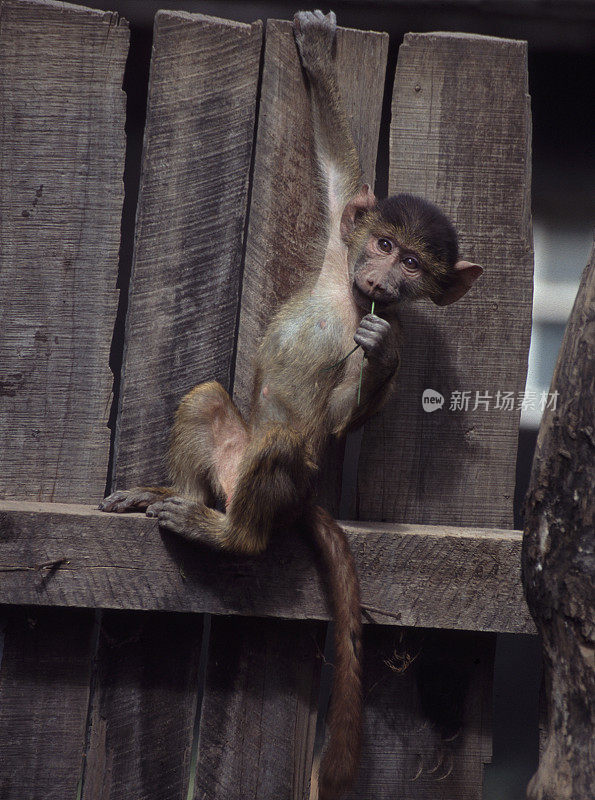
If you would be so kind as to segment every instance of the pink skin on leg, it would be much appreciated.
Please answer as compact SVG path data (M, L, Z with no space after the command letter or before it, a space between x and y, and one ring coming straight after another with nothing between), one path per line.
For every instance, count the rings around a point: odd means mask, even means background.
M249 435L245 428L239 423L235 415L221 414L216 414L213 418L211 427L213 436L213 459L215 472L226 497L226 508L230 503L234 492L238 477L239 464L249 439Z

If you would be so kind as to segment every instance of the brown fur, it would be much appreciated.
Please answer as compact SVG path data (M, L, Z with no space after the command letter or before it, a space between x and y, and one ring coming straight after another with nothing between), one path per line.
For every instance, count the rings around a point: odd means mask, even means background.
M321 763L319 782L319 800L331 800L338 797L349 788L355 779L361 746L362 691L361 686L361 627L359 585L355 564L344 531L325 510L317 506L313 510L311 516L311 529L323 561L331 595L335 625L335 667L333 679L333 690L328 718L330 739Z
M448 220L429 203L409 196L390 197L377 206L373 193L362 182L358 158L340 97L332 56L335 27L334 15L300 11L295 20L295 37L309 82L317 158L327 214L326 253L316 281L287 302L272 318L256 356L255 386L249 419L245 422L224 388L214 381L199 385L183 398L175 417L170 450L171 487L138 488L114 493L99 505L105 511L143 510L158 518L161 526L190 540L245 554L261 553L275 528L306 521L319 550L331 597L335 620L335 662L334 685L328 720L330 738L320 766L320 800L335 800L354 782L361 742L361 625L357 574L344 532L324 510L311 504L311 483L326 440L359 425L384 403L393 385L399 362L399 330L395 312L398 302L423 296L449 303L467 289L480 267L456 261L456 236ZM358 403L361 356L342 360L356 340L366 354ZM390 237L395 249L387 256L377 245L381 237ZM406 268L407 253L420 260L419 272ZM447 293L452 278L464 277L454 292ZM210 507L216 502L225 503L226 514ZM378 313L367 314L374 300Z

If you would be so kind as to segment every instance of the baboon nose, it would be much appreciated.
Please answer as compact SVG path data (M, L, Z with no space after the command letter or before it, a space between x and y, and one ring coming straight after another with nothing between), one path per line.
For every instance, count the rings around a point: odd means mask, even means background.
M367 288L369 292L380 292L384 291L384 287L381 280L373 277L367 277L366 282Z

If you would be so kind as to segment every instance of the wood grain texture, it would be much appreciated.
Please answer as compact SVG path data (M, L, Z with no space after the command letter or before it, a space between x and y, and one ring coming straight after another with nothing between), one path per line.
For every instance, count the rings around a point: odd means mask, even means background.
M311 243L318 241L323 212L316 188L313 139L308 96L290 23L270 19L267 24L265 57L262 84L254 172L243 284L234 393L235 400L243 410L247 410L252 388L252 359L267 322L280 303L300 286L320 256L320 249ZM388 35L339 28L337 32L336 60L340 87L366 180L373 186L388 44Z
M196 704L189 701L196 692L202 637L203 618L198 615L107 612L103 616L96 662L95 688L90 715L90 745L87 751L82 800L121 800L140 797L155 800L187 800L191 750Z
M444 309L428 303L402 311L404 335L403 360L396 396L383 413L366 425L359 467L359 518L416 523L511 527L519 417L518 392L524 390L531 324L532 276L532 241L530 223L530 119L525 42L460 34L408 34L400 50L393 98L390 192L409 191L437 202L453 220L459 232L461 255L482 265L486 271L465 298ZM430 387L445 396L445 407L432 413L422 411L421 393ZM470 391L472 399L468 411L449 411L451 392ZM514 411L495 409L496 392L514 392ZM489 411L481 405L474 410L476 392L491 394Z
M245 263L233 395L241 410L247 412L252 388L253 357L266 324L281 302L299 287L322 253L315 241L325 220L315 183L314 157L309 100L290 23L268 20ZM303 663L291 658L283 665L283 676L267 678L271 683L264 696L277 695L268 719L263 719L271 738L248 733L239 753L232 743L239 738L232 729L231 751L215 772L209 770L201 787L206 797L254 797L305 798L309 790L314 739L313 718L305 719L300 706L294 704L296 668L309 677L306 696L318 697L319 663L311 647L308 654L302 653ZM337 61L343 94L356 141L362 145L362 162L367 179L372 183L381 110L388 39L386 35L339 29L337 36ZM341 442L328 449L317 488L318 500L336 513L339 503L343 446ZM211 709L208 725L201 729L201 748L205 754L218 753L220 731L229 731L229 712L215 689L206 684L204 706ZM276 643L283 636L290 653L299 650L310 634L290 623L262 621L259 630L262 641ZM276 601L270 602L269 592L276 571L274 558L255 585L266 585L266 604L276 610ZM241 707L251 701L248 686L238 686L232 702ZM289 572L284 575L292 594L296 594L296 575ZM221 647L216 629L210 642L213 648ZM260 663L260 656L248 648L246 656ZM302 753L299 766L294 759L298 743ZM253 583L248 590L251 598L260 594Z
M156 15L133 268L129 299L119 413L116 426L115 479L118 486L166 481L165 454L174 411L183 394L198 382L214 378L229 386L235 327L261 43L261 24L248 25L180 12L160 12ZM190 624L184 618L143 615L142 619L129 618L123 623L111 616L103 627L96 688L92 709L92 731L83 799L143 797L155 800L186 799L198 688L197 672L202 640L202 616ZM110 646L114 624L130 629L121 635L123 651Z
M489 634L473 634L466 632L389 629L383 626L367 626L364 635L364 753L358 782L347 798L373 798L377 800L392 800L397 797L420 800L481 800L482 765L491 755L489 732L492 705L491 678L495 639ZM475 781L470 780L470 772L475 773Z
M121 89L129 36L127 23L115 14L41 0L1 0L0 5L0 211L2 219L2 247L0 257L0 457L1 497L80 502L92 500L105 490L110 437L107 424L113 385L108 360L118 298L116 284L123 193L125 97Z
M314 549L300 536L275 535L268 552L257 558L233 557L193 546L158 529L157 522L139 514L109 515L83 506L6 502L0 502L0 603L203 612L296 618L329 619ZM397 618L376 613L370 618L381 623L525 633L534 631L522 594L519 570L521 539L520 532L485 529L341 522L347 532L361 579L363 603L401 617Z
M542 640L547 729L538 769L527 787L528 800L554 800L560 796L588 800L595 784L594 736L595 724L595 510L593 499L595 484L595 247L582 279L560 350L550 390L556 398L555 407L546 408L540 427L526 504L522 559L524 587L531 612Z
M42 798L75 798L81 771L81 761L88 704L92 643L93 614L87 611L54 609L3 609L6 627L4 652L0 669L0 741L3 747L0 762L0 797L4 800L38 800Z
M116 285L123 192L125 98L121 88L128 45L128 26L116 14L40 0L0 1L0 215L2 219L2 248L0 258L0 467L2 474L1 496L44 500L89 501L104 492L111 435L107 427L113 378L107 366L118 299ZM76 797L85 733L91 665L93 613L35 609L10 616L0 679L0 795L7 800Z
M156 18L133 266L128 309L120 407L116 433L115 480L119 488L145 482L164 482L167 474L165 455L174 412L182 396L198 382L215 379L229 388L236 319L262 33L260 23L249 25L179 12L162 11Z
M393 95L389 187L391 193L403 191L419 194L437 203L456 222L462 257L485 266L485 273L465 298L445 309L428 303L404 309L401 316L404 331L403 362L395 399L365 427L358 474L358 517L412 523L511 528L519 415L517 394L524 389L531 324L532 264L530 217L530 122L525 43L462 34L408 34L400 50ZM484 762L489 759L491 733L484 709L490 705L494 637L476 634L463 647L456 632L429 633L424 648L429 691L452 697L452 714L463 720L469 705L480 714L462 721L458 738L445 745L428 719L421 690L388 678L381 650L391 633L376 631L380 652L367 655L370 679L377 679L374 702L366 708L367 743L364 748L360 781L366 790L361 796L390 797L404 793L408 798L453 797L481 800ZM465 685L464 671L444 668L444 653L454 663L466 664L468 648L489 649L482 661L482 682ZM444 407L429 414L421 408L424 389L436 389L446 398ZM489 572L477 572L471 609L479 608L483 588L491 595ZM434 628L452 588L448 587L423 624ZM453 391L470 392L469 410L450 410ZM496 393L512 391L514 410L496 409ZM378 729L385 726L391 758L378 754ZM413 701L405 728L398 711ZM477 393L492 400L488 408L475 402ZM436 572L419 594L432 593ZM387 725L387 708L396 715ZM400 755L394 758L396 736ZM487 628L471 623L469 629Z
M321 623L218 617L213 619L199 738L195 800L207 797L211 800L261 800L268 797L283 800L307 800L310 788L305 776L310 775L318 696L318 681L323 650L325 626Z

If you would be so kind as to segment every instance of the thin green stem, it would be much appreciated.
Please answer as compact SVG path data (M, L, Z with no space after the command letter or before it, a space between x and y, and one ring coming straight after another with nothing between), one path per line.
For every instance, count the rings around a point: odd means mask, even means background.
M357 405L360 406L361 392L363 377L363 372L365 356L365 353L363 354L361 364L358 390ZM375 304L372 300L371 310L370 314L374 314L374 310Z

